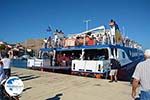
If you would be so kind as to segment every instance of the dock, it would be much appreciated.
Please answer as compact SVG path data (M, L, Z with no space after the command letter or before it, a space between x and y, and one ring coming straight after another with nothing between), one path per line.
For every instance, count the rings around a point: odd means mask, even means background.
M20 100L132 100L131 95L131 86L129 82L124 82L120 81L112 83L107 82L110 81L105 79L100 79L85 77L69 75L56 73L48 72L41 71L28 69L20 68L16 68L12 67L12 76L19 76L22 80L24 84L24 90L20 97Z

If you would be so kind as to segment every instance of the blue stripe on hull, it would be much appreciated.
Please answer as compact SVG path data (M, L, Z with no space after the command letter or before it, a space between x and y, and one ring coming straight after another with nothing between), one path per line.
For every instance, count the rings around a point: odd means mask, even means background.
M130 81L132 78L132 76L137 64L145 59L142 58L144 57L141 58L136 60L124 66L118 70L118 79L121 80L126 81Z

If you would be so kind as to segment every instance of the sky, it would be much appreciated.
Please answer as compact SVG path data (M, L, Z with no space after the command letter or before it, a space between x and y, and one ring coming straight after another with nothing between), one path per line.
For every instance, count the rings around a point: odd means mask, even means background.
M56 29L62 30L65 34L79 33L86 30L86 25L84 21L87 20L91 20L89 23L89 29L90 29L103 25L107 28L109 28L108 22L109 24L110 19L114 19L117 23L118 24L121 31L125 33L122 34L125 35L134 40L142 44L143 48L150 48L150 44L149 46L150 40L150 0L0 0L0 40L5 42L12 43L22 42L28 39L32 39L43 38L43 39L53 34L51 33L53 32L46 32L47 27L50 26L54 32L55 28Z

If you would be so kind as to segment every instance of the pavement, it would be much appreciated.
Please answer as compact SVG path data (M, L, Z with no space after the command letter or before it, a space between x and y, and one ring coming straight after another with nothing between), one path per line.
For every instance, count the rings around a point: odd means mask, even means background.
M132 100L131 95L131 86L129 82L124 82L120 81L111 83L107 82L110 81L105 79L100 79L85 77L69 75L54 73L50 72L46 72L34 70L25 69L21 68L14 68L13 66L12 71L12 76L19 76L22 80L24 84L25 85L24 90L20 97L20 100Z

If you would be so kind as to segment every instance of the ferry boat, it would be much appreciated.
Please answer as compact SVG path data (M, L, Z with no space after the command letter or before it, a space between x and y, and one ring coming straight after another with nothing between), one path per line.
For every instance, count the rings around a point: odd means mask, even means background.
M117 69L119 69L118 74L118 78L124 80L130 80L134 70L136 66L139 62L144 60L144 55L141 46L136 42L125 37L123 37L123 40L118 44L114 44L110 43L109 34L110 34L110 30L105 28L104 26L101 26L96 28L77 34L75 34L67 38L62 38L62 33L60 38L59 39L57 35L57 39L55 39L54 40L54 45L49 48L41 48L40 51L40 55L44 56L45 55L49 55L49 60L45 60L44 58L41 60L34 60L28 59L28 67L40 68L45 69L52 69L54 70L59 69L63 70L64 69L68 71L71 71L72 74L85 75L92 75L96 77L102 76L106 78L107 78L110 70L111 69L109 65L111 56L112 56L121 63L121 67ZM63 42L63 44L59 45L58 41L59 43ZM37 63L38 61L38 65L33 65ZM87 41L88 38L88 43ZM45 65L43 64L46 63ZM57 44L56 41L57 40Z

